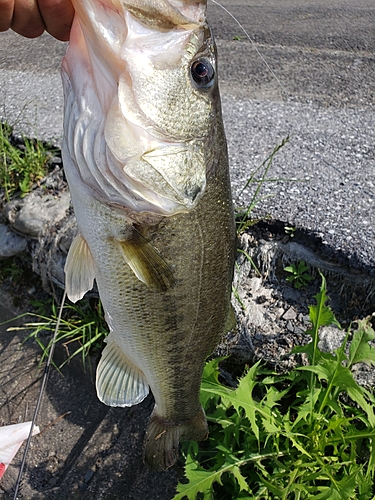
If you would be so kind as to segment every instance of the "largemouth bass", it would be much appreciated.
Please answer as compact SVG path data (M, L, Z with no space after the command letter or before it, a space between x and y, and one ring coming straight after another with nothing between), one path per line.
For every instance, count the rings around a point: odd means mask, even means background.
M218 88L215 44L205 18L207 0L73 0L76 13L69 45L62 67L65 103L63 159L79 231L70 248L65 268L67 296L74 302L80 299L96 281L110 332L97 369L96 386L99 399L107 405L125 407L139 403L152 391L156 404L146 430L144 461L153 470L164 470L176 462L180 440L201 440L207 437L207 422L199 400L200 384L204 363L234 319L230 303L235 247L235 230L226 146Z

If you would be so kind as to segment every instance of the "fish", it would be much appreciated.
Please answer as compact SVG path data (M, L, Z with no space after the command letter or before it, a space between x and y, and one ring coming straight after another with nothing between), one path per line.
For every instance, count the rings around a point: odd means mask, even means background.
M66 295L73 303L81 299L96 283L110 332L96 370L96 389L99 400L108 406L127 407L140 403L152 392L155 404L146 428L143 451L144 462L152 470L161 471L173 466L178 459L180 440L206 440L208 433L207 421L199 397L201 379L205 362L223 336L235 323L231 297L236 238L226 142L219 95L216 45L206 19L206 0L73 0L75 15L68 48L62 63L62 77L64 93L64 127L63 162L79 231L70 247L65 266Z

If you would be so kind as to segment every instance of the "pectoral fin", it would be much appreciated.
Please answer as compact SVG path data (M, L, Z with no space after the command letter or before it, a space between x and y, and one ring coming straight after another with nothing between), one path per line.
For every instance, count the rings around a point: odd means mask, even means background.
M64 269L66 280L66 290L68 298L74 303L82 298L86 292L92 289L96 273L94 261L90 250L85 240L82 235L78 234L74 239L70 247Z
M158 252L139 232L134 229L131 238L122 240L116 239L115 240L125 260L139 280L146 284L148 288L160 291L164 291L174 285L174 278L171 269Z
M98 365L96 375L96 386L98 398L105 404L110 406L123 407L131 406L139 403L145 399L149 392L149 386L142 371L128 360L115 342L111 334L107 338L107 344L103 351L102 356Z

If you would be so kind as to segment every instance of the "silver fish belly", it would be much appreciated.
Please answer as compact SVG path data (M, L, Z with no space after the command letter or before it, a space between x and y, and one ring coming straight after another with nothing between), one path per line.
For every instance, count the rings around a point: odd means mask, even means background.
M76 15L69 47L62 67L65 101L63 160L79 231L70 249L65 268L67 296L73 301L80 299L93 285L96 280L110 332L98 366L96 386L99 399L108 405L125 407L141 402L151 390L156 403L146 431L144 461L153 470L165 470L177 461L179 440L207 438L207 422L199 400L199 391L204 362L233 321L230 299L235 247L235 230L226 147L217 82L216 51L210 30L205 21L205 2L170 0L105 0L75 0Z

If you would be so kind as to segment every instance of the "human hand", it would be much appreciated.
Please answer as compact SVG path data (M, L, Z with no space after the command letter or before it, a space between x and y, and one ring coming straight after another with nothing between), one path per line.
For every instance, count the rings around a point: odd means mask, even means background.
M68 41L70 30L74 15L74 11L71 0L0 0L0 31L5 31L10 28L21 35L30 38L34 38L40 36L45 30L60 41Z

